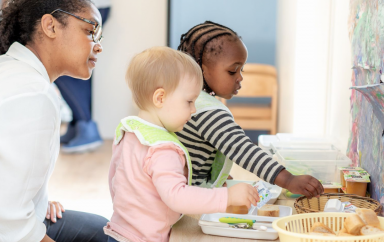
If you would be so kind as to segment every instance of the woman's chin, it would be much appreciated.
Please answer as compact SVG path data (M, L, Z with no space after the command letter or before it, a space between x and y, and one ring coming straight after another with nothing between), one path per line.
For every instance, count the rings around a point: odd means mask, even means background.
M87 80L91 77L92 73L92 70L87 70L89 71L86 71L82 73L76 73L76 76L72 76L72 77L83 80Z

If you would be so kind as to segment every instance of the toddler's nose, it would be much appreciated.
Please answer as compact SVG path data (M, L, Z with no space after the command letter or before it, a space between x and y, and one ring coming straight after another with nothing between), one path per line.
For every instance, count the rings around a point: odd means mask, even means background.
M195 103L194 105L193 103L191 110L191 114L194 114L196 111Z

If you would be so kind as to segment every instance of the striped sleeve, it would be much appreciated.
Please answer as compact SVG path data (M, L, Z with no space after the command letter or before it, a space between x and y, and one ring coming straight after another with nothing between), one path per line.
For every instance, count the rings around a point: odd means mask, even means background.
M272 184L273 184L278 174L285 168L272 158L260 148L253 143L245 134L241 127L237 124L229 113L223 110L213 110L197 115L196 118L198 119L196 128L198 133L203 139L207 141L231 160L245 169L255 174L262 179Z

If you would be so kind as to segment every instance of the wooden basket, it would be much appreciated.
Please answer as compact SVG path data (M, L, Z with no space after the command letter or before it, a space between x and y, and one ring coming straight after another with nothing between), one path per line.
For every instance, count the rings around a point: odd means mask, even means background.
M320 198L316 198L316 197L309 199L305 197L300 197L295 200L294 206L298 214L306 213L323 212L325 205L329 199L337 199L343 202L349 202L353 205L359 208L363 208L372 209L378 215L382 209L382 205L377 201L373 199L359 196L351 194L337 193L326 193L320 195Z

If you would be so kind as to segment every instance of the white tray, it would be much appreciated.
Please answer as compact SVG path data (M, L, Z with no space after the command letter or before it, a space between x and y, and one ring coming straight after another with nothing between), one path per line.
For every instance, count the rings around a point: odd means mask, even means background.
M272 228L269 228L265 231L261 231L250 229L246 229L228 228L200 225L203 233L213 235L229 237L242 238L252 239L275 240L279 237L277 231ZM213 214L203 214L200 219L201 220L215 222L219 222L219 218L233 216L233 214L223 213L217 213ZM236 217L240 218L256 220L257 221L272 221L278 218L265 217L249 215L242 215L236 214Z
M281 193L282 192L282 188L276 185L273 185L266 182L264 182L264 185L270 190L271 194L271 199L266 203L269 204L274 204ZM228 188L236 184L241 183L247 183L252 185L256 181L237 180L227 180L226 182Z

